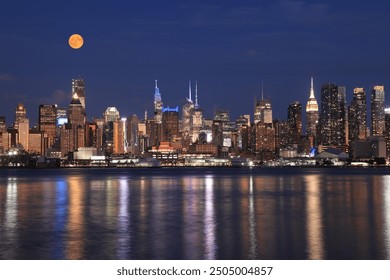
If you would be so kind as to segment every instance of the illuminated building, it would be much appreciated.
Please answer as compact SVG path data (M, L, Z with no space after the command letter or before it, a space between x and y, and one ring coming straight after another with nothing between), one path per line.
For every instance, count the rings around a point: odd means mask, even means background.
M346 116L346 98L345 87L334 85L336 84L324 84L321 89L321 103L320 126L320 130L319 141L321 145L326 146L342 147L344 148L347 143L346 124L347 123Z
M255 127L256 127L256 152L258 156L259 159L264 160L272 159L274 158L275 150L275 130L273 127L272 123L270 124L268 123L258 122Z
M85 81L82 79L72 79L72 95L77 94L77 95L84 110L86 109L85 98Z
M288 108L288 116L287 121L289 129L289 144L298 144L300 143L300 139L302 132L302 105L297 101L295 101L295 102L289 105Z
M373 89L371 93L371 116L372 132L372 136L384 136L385 128L385 114L384 107L385 97L384 86L380 86L376 85Z
M140 123L138 118L137 115L133 114L132 116L127 118L127 139L129 148L129 152L134 155L138 155L140 151L139 144L139 132L138 127L139 129L139 123Z
M112 122L117 120L120 119L120 114L116 107L108 107L104 113L104 119L105 123Z
M19 103L17 106L16 110L15 108L15 117L14 128L17 129L18 129L19 122L25 119L26 117L26 109L22 103Z
M103 147L106 154L112 154L114 151L114 122L118 121L120 118L120 114L118 110L114 107L109 107L105 110L104 114L104 118L103 137Z
M192 100L191 91L191 81L189 81L189 95L187 99L186 97L186 103L183 105L182 110L182 123L181 127L182 139L183 147L188 148L192 141L192 134L191 136L192 130L192 120L194 109L194 104Z
M390 108L385 108L385 132L386 150L386 155L389 159L390 155Z
M287 122L285 121L281 121L276 119L276 120L273 121L273 125L275 129L275 147L276 151L280 151L280 149L283 149L288 147L289 143L289 127Z
M363 88L355 88L353 98L351 104L348 108L348 131L349 145L352 155L353 153L353 146L354 148L353 142L357 140L361 140L366 139L367 135L366 136L367 126L367 113L366 94Z
M177 107L172 108L168 107L164 107L162 110L163 114L162 115L162 121L163 141L168 142L172 142L175 138L179 137L179 108Z
M28 151L29 149L29 119L27 118L25 118L18 121L18 144L22 146L24 150Z
M199 140L199 134L201 129L203 125L203 111L200 107L198 103L198 91L197 82L196 80L195 87L195 103L192 118L192 133L191 131L192 139L192 143L194 143Z
M122 154L126 152L125 146L126 138L125 140L126 132L126 119L118 119L113 122L113 153L116 154Z
M39 105L39 130L43 132L44 132L44 137L45 141L44 146L45 150L54 146L56 135L57 113L57 106L55 105Z
M259 122L270 124L272 124L272 109L270 100L264 98L263 89L262 92L262 97L260 101L255 100L255 105L254 120L254 124L256 124Z
M38 130L30 130L29 135L29 152L36 153L42 155L44 154L43 144L44 134L43 136L44 133Z
M157 85L157 80L155 80L155 85L154 104L154 117L156 121L157 124L161 124L162 122L162 111L163 105L160 91Z
M76 92L73 96L67 111L68 115L68 123L60 127L60 147L61 155L63 156L78 149L80 147L85 147L85 132L86 118L85 111L77 95Z
M7 128L6 130L6 120L4 116L0 116L0 132L6 132Z
M314 147L316 142L318 121L319 117L317 100L316 100L314 92L313 78L311 78L311 82L310 95L306 105L306 134L310 141L311 148L312 147Z

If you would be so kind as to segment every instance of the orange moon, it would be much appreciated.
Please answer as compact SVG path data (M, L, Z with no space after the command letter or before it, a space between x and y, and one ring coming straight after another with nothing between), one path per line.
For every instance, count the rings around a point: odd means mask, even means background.
M74 34L70 36L68 42L71 48L76 49L78 49L82 47L84 42L83 37L81 35L77 34Z

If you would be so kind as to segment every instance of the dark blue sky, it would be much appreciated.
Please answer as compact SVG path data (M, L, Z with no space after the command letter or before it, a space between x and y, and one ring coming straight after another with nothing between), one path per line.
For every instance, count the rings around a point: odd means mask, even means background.
M310 76L314 75L316 96L319 101L320 85L330 82L346 86L349 101L354 87L365 87L367 94L374 84L385 84L385 91L390 92L390 26L390 1L303 1L285 0L263 1L85 1L16 1L4 0L0 6L0 115L6 115L8 125L14 120L13 111L19 101L26 104L31 123L37 121L38 104L55 103L66 107L71 99L71 79L80 76L86 80L86 101L88 118L101 115L107 106L116 106L123 117L135 113L141 116L146 107L152 116L154 80L158 79L164 105L175 106L183 104L188 92L188 79L198 80L199 103L211 118L214 109L225 109L231 111L231 119L246 113L253 114L253 101L255 96L260 97L262 79L264 83L264 94L271 99L275 117L286 119L288 104L296 100L305 105L309 94ZM67 43L68 37L74 33L80 33L86 42L80 50L72 50Z

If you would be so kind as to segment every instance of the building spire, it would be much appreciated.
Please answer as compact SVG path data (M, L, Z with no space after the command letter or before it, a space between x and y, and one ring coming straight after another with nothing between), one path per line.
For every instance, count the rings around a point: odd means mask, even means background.
M264 100L264 92L263 85L263 81L262 79L261 86L261 96L262 94L261 98L262 96L261 100Z
M189 97L188 101L191 102L192 102L191 91L191 79L189 79Z
M311 84L310 93L310 97L308 98L313 99L315 98L314 93L314 86L313 77L311 77Z
M197 81L196 79L195 86L195 108L198 108L199 107L198 100L198 96L197 85Z
M158 88L157 84L157 80L155 80L155 88Z

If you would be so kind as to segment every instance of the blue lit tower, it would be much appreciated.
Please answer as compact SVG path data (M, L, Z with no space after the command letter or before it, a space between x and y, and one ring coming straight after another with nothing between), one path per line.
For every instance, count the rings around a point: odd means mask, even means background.
M154 104L154 117L157 125L162 123L162 110L163 104L161 96L160 91L157 85L157 80L155 80L155 85Z

